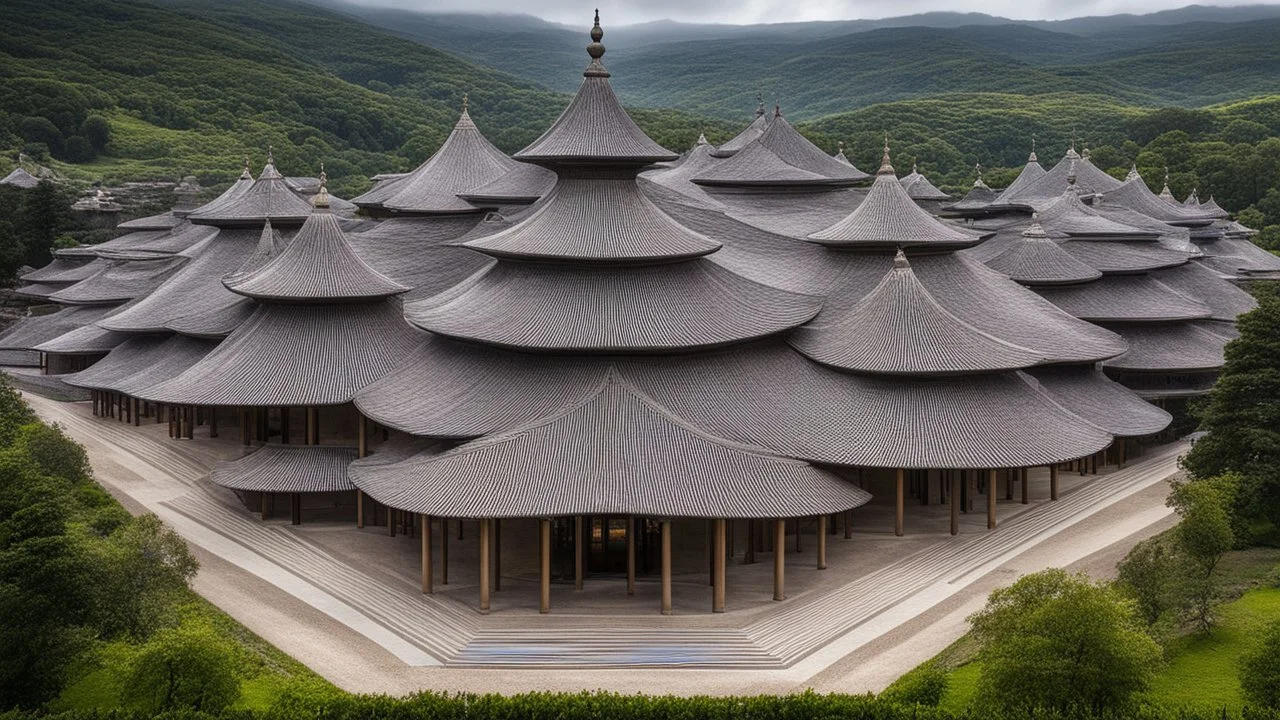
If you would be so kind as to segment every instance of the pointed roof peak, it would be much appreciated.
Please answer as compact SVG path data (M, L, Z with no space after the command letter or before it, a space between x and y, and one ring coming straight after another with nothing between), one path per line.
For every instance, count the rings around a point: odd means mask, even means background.
M777 100L775 100L774 117L781 117L780 104Z
M884 140L883 152L881 165L877 172L877 175L894 175L895 171L890 162L890 148L888 138L886 133Z
M250 169L250 163L248 155L245 153L243 160L243 165L242 172L239 179L246 180L252 180L253 178Z
M600 24L598 7L595 11L594 24L590 31L591 43L586 47L588 55L592 58L590 63L584 72L584 77L610 77L610 73L603 66L601 59L607 50L601 42L603 31Z
M709 145L710 144L705 135L706 134L701 132L695 144L695 148L697 146Z
M320 171L319 178L320 184L319 189L312 201L313 207L320 211L328 211L330 206L330 197L327 188L327 176L323 162L320 165ZM267 223L271 222L268 217Z
M986 188L988 187L982 179L982 167L979 161L974 165L976 177L972 187L977 188Z
M1036 139L1034 135L1032 137L1032 144L1031 151L1028 158L1028 163L1038 163L1038 158L1036 152Z
M756 94L756 98L758 102L758 106L755 114L757 118L764 116L766 111L762 92L758 90Z
M901 247L899 247L896 252L893 263L894 270L910 270L910 263L905 253Z
M1136 162L1131 164L1131 168L1126 176L1126 181L1132 180L1138 178L1140 178L1140 174L1136 166Z
M1048 236L1039 221L1039 213L1032 213L1032 223L1027 229L1022 232L1022 237L1032 240L1039 239L1047 239Z

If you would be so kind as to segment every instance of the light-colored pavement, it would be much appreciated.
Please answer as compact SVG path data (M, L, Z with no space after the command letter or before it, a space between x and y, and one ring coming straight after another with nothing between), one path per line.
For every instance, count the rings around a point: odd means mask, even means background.
M299 528L258 520L203 478L214 461L241 453L232 442L171 442L159 426L137 428L91 416L85 403L65 404L30 396L32 407L86 445L99 479L132 508L155 512L187 539L203 562L196 589L249 627L347 690L400 693L421 689L488 691L611 689L625 692L728 693L784 692L802 687L847 691L877 690L963 633L965 616L979 607L986 593L1026 572L1074 563L1103 572L1134 542L1168 524L1164 496L1182 444L1157 449L1130 467L1076 487L1057 502L1040 501L1026 508L1002 504L1009 516L993 534L979 530L974 516L959 537L925 532L903 540L863 530L850 541L832 541L832 567L847 571L798 573L799 591L785 603L770 603L751 580L768 572L767 563L733 568L730 599L742 609L718 616L698 611L706 574L691 573L679 589L691 610L669 619L650 612L607 616L574 605L589 602L606 609L624 607L618 588L601 584L590 601L568 594L552 616L541 617L517 604L486 618L472 611L465 583L448 594L421 596L413 581L411 544L336 525ZM530 592L504 574L504 594L511 599ZM921 527L937 508L908 508L922 512ZM374 558L390 553L385 572ZM369 546L362 556L349 549Z

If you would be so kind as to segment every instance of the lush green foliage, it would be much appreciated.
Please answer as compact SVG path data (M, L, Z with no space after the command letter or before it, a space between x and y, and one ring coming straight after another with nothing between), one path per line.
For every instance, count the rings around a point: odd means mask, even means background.
M1280 401L1280 300L1280 295L1271 290L1257 293L1260 306L1238 319L1240 337L1227 345L1224 370L1199 414L1202 429L1210 433L1197 441L1183 460L1184 465L1198 482L1230 472L1238 473L1241 479L1234 513L1241 519L1280 524Z
M1159 646L1147 635L1132 602L1107 584L1095 584L1083 575L1070 575L1058 569L1025 576L1009 587L993 591L985 608L971 617L972 630L981 646L977 658L983 664L978 689L982 702L1009 712L1030 712L1043 709L1062 711L1083 710L1098 712L1131 708L1135 695L1148 687L1160 660Z
M880 103L956 92L993 92L1031 95L1059 92L1102 94L1133 105L1203 105L1274 91L1273 78L1280 62L1273 40L1279 23L1273 18L1244 23L1224 13L1215 18L1224 24L1129 24L1112 17L1092 28L1088 23L1009 24L979 17L915 17L911 27L878 27L868 22L819 22L745 27L656 25L651 27L617 27L604 17L606 58L620 93L627 103L659 107L680 107L723 119L742 119L754 108L757 89L779 99L790 117L806 119ZM581 47L590 16L584 15L578 31L531 18L428 14L336 2L346 11L423 43L563 91L572 91L572 74L582 63Z
M349 195L366 187L369 174L409 169L440 145L455 121L464 94L469 93L473 119L497 145L510 153L536 138L567 104L568 97L491 69L479 67L335 13L285 0L229 0L225 2L167 2L160 6L134 0L114 2L17 0L6 4L6 22L0 25L0 148L42 143L57 158L79 162L100 156L72 175L113 180L170 179L193 173L207 186L229 182L238 172L240 156L248 154L258 163L273 144L280 169L291 175L313 175L323 160L336 193ZM638 119L656 138L672 147L691 147L701 126L686 114L655 110L638 113ZM79 157L68 155L69 138L78 138Z
M123 683L121 696L125 706L152 713L182 710L217 712L229 707L240 695L240 683L233 669L234 649L207 625L191 622L177 627L160 630L139 650Z
M52 248L58 236L73 234L82 238L88 234L84 220L69 209L75 195L73 190L66 186L48 182L42 182L33 189L24 189L0 184L0 206L6 209L0 213L0 286L12 280L17 269L24 265L39 267L49 262Z
M1253 647L1240 660L1240 682L1245 697L1255 705L1272 709L1280 709L1280 618L1271 622Z

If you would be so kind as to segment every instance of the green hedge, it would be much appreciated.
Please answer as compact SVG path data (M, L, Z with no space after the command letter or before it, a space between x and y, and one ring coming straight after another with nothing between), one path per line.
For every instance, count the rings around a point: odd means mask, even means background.
M607 693L531 693L511 696L425 693L401 699L384 696L350 695L321 691L289 695L267 712L230 711L214 715L198 713L172 713L160 716L182 720L361 720L376 718L380 720L824 720L945 720L967 718L987 720L993 716L972 714L955 715L931 707L904 705L866 695L820 694L812 692L778 696L730 697L689 697L626 695ZM1181 709L1148 707L1130 714L1070 715L1051 713L1017 716L1019 720L1240 720L1280 720L1280 712L1245 709L1242 713L1219 711L1200 712ZM134 720L147 716L125 711L106 712L73 712L39 715L42 720ZM0 715L0 720L27 720L37 715L12 712Z

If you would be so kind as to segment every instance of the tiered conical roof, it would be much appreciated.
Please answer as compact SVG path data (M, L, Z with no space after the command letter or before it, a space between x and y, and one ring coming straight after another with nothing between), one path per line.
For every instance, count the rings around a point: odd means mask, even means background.
M907 375L940 375L994 372L1028 367L1046 360L1043 355L984 333L948 311L915 276L905 255L899 249L892 269L875 288L852 307L827 307L814 321L795 331L789 340L793 346L816 361L842 369L865 373Z
M184 404L262 406L331 405L349 402L357 391L385 374L423 339L400 316L398 304L387 299L408 289L373 270L353 252L330 210L323 185L314 199L315 210L284 250L257 268L223 281L232 292L260 301L252 315L199 363L172 379L142 393L146 399Z
M365 194L354 199L355 204L363 208L383 209L399 213L422 214L442 214L479 212L487 200L501 200L503 192L518 194L517 201L530 201L541 195L553 179L549 172L515 162L491 144L471 120L465 100L461 115L453 130L440 148L421 165L406 175L381 183ZM480 205L465 200L462 196L474 198ZM491 183L504 182L503 189ZM478 188L479 194L468 194Z
M976 178L971 188L961 200L957 202L942 208L944 212L963 216L984 214L996 199L1000 196L1000 192L991 189L982 179L981 164L976 164L975 168Z
M943 249L955 249L970 246L980 241L984 235L960 229L943 222L917 206L900 184L889 161L889 149L886 143L881 166L874 182L864 201L844 219L828 228L808 236L812 241L832 247L873 249L877 248L912 247Z
M192 211L187 217L192 223L230 227L250 225L261 226L267 219L278 225L299 225L309 216L311 207L309 201L292 187L275 167L273 155L269 153L267 162L256 181L249 176L246 159L246 168L236 183L218 198Z
M826 154L802 136L782 115L779 108L775 108L774 115L758 138L749 143L722 162L710 166L701 174L693 178L694 183L711 186L747 186L768 187L839 186L850 185L868 178L867 174Z
M1022 240L1010 243L1006 250L987 261L987 265L1024 285L1053 285L1086 282L1101 277L1101 272L1073 257L1048 236L1041 225L1033 219L1033 223L1021 235Z
M1137 211L1154 219L1180 226L1201 226L1210 224L1215 219L1212 213L1199 209L1190 209L1179 204L1172 200L1172 196L1166 199L1152 192L1135 168L1125 182L1116 188L1103 192L1103 200L1108 204L1118 204Z
M993 205L1008 207L1028 208L1038 210L1057 200L1073 183L1081 195L1090 196L1112 190L1123 184L1095 166L1089 159L1076 152L1073 146L1052 169L1037 179L1031 180L1013 192L1007 188Z

